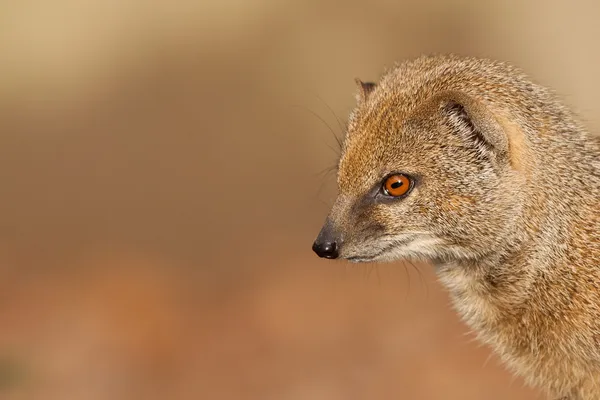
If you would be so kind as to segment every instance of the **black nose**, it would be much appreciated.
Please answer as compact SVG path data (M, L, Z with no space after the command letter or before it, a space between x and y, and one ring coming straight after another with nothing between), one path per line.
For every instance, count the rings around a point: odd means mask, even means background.
M315 241L312 247L313 250L320 258L335 259L338 257L338 247L336 242L332 242L326 241L323 242Z

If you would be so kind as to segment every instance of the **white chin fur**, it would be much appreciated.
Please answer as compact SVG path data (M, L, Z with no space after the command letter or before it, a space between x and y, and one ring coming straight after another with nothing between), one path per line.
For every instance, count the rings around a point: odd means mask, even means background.
M393 247L374 257L366 257L362 258L359 256L350 258L349 261L354 262L391 262L400 260L411 259L423 260L424 261L437 258L440 254L439 250L442 240L428 236L421 236L413 239L410 242Z
M406 244L391 249L380 256L387 261L393 261L405 259L421 259L425 260L435 258L439 255L439 247L442 243L440 239L429 237L419 237Z

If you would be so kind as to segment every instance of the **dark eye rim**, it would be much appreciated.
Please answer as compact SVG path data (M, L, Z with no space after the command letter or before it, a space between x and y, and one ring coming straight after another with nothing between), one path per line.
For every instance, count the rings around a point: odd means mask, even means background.
M415 178L411 175L403 172L393 172L386 175L381 181L380 187L378 193L379 195L383 196L383 198L391 200L397 200L402 199L408 196L412 191L414 187L416 182ZM407 178L409 182L409 187L407 191L403 194L399 196L394 196L388 193L385 187L386 180L395 175L401 175Z

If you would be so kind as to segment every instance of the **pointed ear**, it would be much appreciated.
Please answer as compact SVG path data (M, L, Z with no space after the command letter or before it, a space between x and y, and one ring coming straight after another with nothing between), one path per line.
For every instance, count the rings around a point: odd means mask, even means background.
M372 82L364 82L359 79L360 78L355 78L355 81L358 87L358 91L357 100L359 103L366 102L369 96L376 86L376 84Z
M461 135L475 146L480 156L488 158L492 158L497 161L508 160L509 154L509 139L503 125L490 109L483 103L461 92L448 91L438 95L438 103L443 116L450 126L457 134Z

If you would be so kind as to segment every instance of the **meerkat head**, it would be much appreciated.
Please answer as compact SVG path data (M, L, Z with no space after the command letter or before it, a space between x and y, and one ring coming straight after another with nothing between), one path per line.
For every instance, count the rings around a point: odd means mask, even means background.
M505 248L505 242L512 234L522 205L520 189L522 184L514 164L508 135L501 119L480 100L464 91L446 88L439 84L431 84L432 88L421 92L397 87L397 82L365 83L357 80L359 89L358 104L350 117L338 169L338 196L312 248L320 257L345 259L356 262L383 261L412 258L441 262L478 258Z

